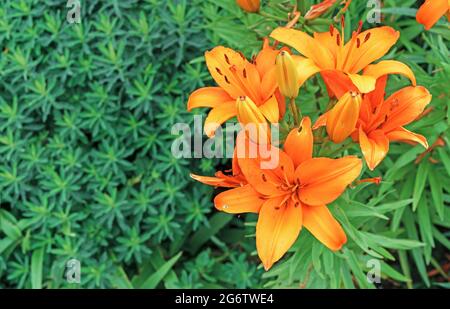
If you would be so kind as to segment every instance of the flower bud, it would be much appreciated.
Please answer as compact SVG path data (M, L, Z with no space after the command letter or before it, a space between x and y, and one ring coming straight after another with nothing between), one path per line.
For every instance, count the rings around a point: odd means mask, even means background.
M276 59L276 76L280 91L284 96L291 98L297 98L299 90L298 79L298 75L297 68L294 61L291 56L287 51L281 51Z
M255 13L259 11L260 7L260 0L236 0L236 3L245 11L251 13Z
M348 137L355 129L356 125L359 115L362 99L360 94L356 92L350 91L342 96L334 107L328 113L327 121L326 126L327 132L331 140L336 143L340 143Z
M251 140L257 143L263 144L267 143L270 135L269 125L268 124L265 117L253 101L249 98L245 96L238 97L236 102L237 112L237 116L238 120L244 127L244 129Z

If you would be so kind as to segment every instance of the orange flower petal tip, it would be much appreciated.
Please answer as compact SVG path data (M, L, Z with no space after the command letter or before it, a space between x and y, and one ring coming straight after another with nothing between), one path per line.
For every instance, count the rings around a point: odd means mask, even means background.
M436 23L443 15L448 14L449 10L449 5L448 0L426 0L419 8L416 14L416 19L418 23L424 25L425 29L428 30L436 24Z
M259 12L260 8L260 0L236 0L237 5L242 9L247 12L251 13L255 13Z

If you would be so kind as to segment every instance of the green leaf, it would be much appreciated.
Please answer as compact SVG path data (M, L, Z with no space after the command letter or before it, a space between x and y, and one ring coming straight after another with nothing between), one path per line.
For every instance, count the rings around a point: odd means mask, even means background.
M143 283L139 288L146 289L153 289L157 287L158 285L172 268L181 256L183 252L179 252L178 254L173 257L168 261L164 264L154 273L146 280Z
M403 282L410 282L411 280L409 277L402 274L388 264L382 261L380 261L381 265L381 269L382 273L395 280Z
M387 8L382 8L379 10L383 13L386 13L396 15L401 15L415 18L417 11L418 10L413 8L397 7L392 7Z
M423 196L419 204L417 212L417 216L420 234L422 239L426 244L425 252L425 256L427 264L431 261L431 247L434 247L434 240L432 232L432 225L427 202L426 196Z
M413 194L413 211L415 211L416 210L421 197L425 186L428 174L429 166L428 161L423 161L419 166L416 176L416 177Z
M405 275L406 277L411 278L411 273L407 255L406 251L400 250L398 251L399 257L399 261L402 271ZM407 284L408 288L412 289L412 280L411 280L407 282Z
M15 240L19 239L22 235L22 233L18 226L8 219L5 214L7 212L1 212L0 215L0 229L10 238Z
M429 288L430 282L427 273L422 250L418 248L414 248L411 252L417 268L422 279ZM410 238L414 239L418 239L418 236L413 217L413 215L410 209L406 209L404 215L404 221L407 233Z
M204 227L197 231L192 237L187 247L190 252L193 253L197 252L197 250L213 236L221 230L234 216L227 214L218 212L213 215L210 220L210 223L208 227Z
M364 273L362 268L354 252L351 250L346 249L344 252L345 255L349 266L360 288L373 288L373 284L370 283L367 278L366 274Z
M450 250L450 240L437 229L438 228L433 227L433 235L435 239L447 248L447 250Z
M450 175L450 158L447 152L448 152L448 146L444 148L438 148L437 150L439 154L441 161L442 161L447 172L447 175Z
M423 243L415 240L405 239L390 238L385 236L373 234L366 232L360 232L363 234L368 238L381 245L384 247L394 249L402 249L406 250L422 247L425 245Z
M317 241L313 243L312 250L312 261L314 268L319 275L323 276L321 270L322 266L321 265L321 260L320 258L322 254L324 247L320 242Z
M44 248L40 248L33 251L31 262L31 285L33 289L41 289L42 287L43 264L44 254Z
M349 289L353 289L355 288L350 271L347 261L343 263L341 263L341 265L340 272L344 287L344 288Z
M413 199L403 199L405 200L400 200L395 202L385 203L380 205L376 207L376 211L380 213L384 213L389 212L393 210L398 210L396 209L402 208L412 203Z
M429 172L429 177L428 177L431 190L431 195L433 200L433 204L435 208L437 213L441 220L444 220L444 209L443 192L443 188L442 183L439 179L439 174L437 174L433 168Z
M133 289L133 286L124 270L121 266L118 266L116 271L116 275L113 280L113 285L114 283L115 287L122 289Z

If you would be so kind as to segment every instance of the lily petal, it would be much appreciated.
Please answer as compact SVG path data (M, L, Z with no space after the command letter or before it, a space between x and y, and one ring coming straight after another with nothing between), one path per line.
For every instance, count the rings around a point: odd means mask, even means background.
M319 66L323 69L331 69L335 66L334 62L334 58L332 54L326 47L322 45L320 41L316 40L304 32L292 29L283 28L279 27L272 32L270 36L276 40L277 40L296 49L298 52L314 61L315 64Z
M219 127L226 121L232 118L237 115L236 105L235 101L229 101L231 102L226 102L215 107L211 110L205 120L204 127L205 132L208 137L213 137L216 130Z
M193 174L191 172L190 177L195 180L208 185L216 187L225 187L232 188L240 186L240 185L239 181L232 176L222 177L218 177L204 176Z
M311 129L315 130L321 127L326 126L328 114L328 112L326 112L318 117L318 118Z
M205 58L208 69L211 75L218 85L226 91L231 97L236 98L242 95L250 95L243 85L239 82L239 78L236 77L230 69L233 66L242 70L243 70L247 61L238 53L232 49L221 46L217 46L210 51L205 52Z
M226 91L219 87L205 87L195 90L189 97L187 107L188 111L194 108L203 107L209 107L213 108L222 103L228 102L233 100Z
M383 160L387 153L389 149L389 140L386 136L381 130L377 130L370 132L369 137L360 127L359 134L359 141L361 149L369 169L372 170Z
M313 158L304 162L298 166L295 172L295 176L301 187L299 195L301 202L310 205L321 205L330 203L339 197L343 193L347 186L353 182L359 175L362 167L362 163L360 159L354 156L347 156L339 159L321 158Z
M364 75L368 75L373 77L377 79L385 75L392 74L399 74L403 75L408 78L409 78L413 85L416 86L416 81L415 76L411 69L405 64L401 62L393 60L384 60L372 65L367 66L364 71Z
M279 111L279 107L277 99L275 95L274 95L268 99L265 103L259 106L259 109L264 116L269 122L274 123L278 123L280 113Z
M366 95L365 98L369 98L370 103L369 106L373 109L374 109L384 101L385 93L385 89L387 81L388 75L383 75L385 76L378 77L376 82L375 89L371 92Z
M383 26L381 27L374 28L361 32L357 37L361 43L360 47L353 50L348 66L348 72L353 73L357 73L373 62L385 55L389 50L397 41L400 35L400 33L392 28L387 26Z
M428 143L426 138L422 135L415 133L412 132L402 127L400 127L394 130L393 130L386 134L387 138L391 141L399 141L404 142L406 141L411 142L415 144L417 143L423 146L425 148L429 148Z
M445 14L449 11L449 5L448 0L426 0L421 6L418 10L416 14L416 19L418 23L423 24L426 30L428 30Z
M292 57L297 67L297 76L298 78L297 83L298 87L301 87L306 80L307 80L313 75L317 73L321 70L311 59L299 57L300 56L294 56Z
M277 89L278 86L276 76L276 69L274 64L265 74L262 78L261 85L261 94L263 99L270 98L268 97L272 96Z
M313 33L314 39L318 41L319 42L330 51L333 56L334 59L338 58L337 57L337 52L339 48L339 47L336 43L336 34L339 33L338 29L333 26L331 26L330 31L326 32L317 32Z
M376 80L374 77L367 75L352 74L348 74L349 77L354 85L358 88L359 92L364 93L368 93L374 90L375 88Z
M252 186L248 184L244 186L225 191L219 194L215 197L214 202L216 209L229 213L235 214L238 213L258 213L265 200L261 196L258 192L254 190Z
M347 238L340 224L333 216L326 205L314 206L302 205L303 217L303 224L305 228L327 247L331 250L336 251L341 249L343 245L347 242Z
M401 89L393 94L384 102L390 106L390 112L385 122L382 126L383 131L388 132L399 127L406 125L413 121L422 113L424 109L430 102L432 97L428 90L421 86L414 87L410 86Z
M280 51L275 49L270 46L268 38L264 38L264 45L263 47L256 57L254 62L258 71L260 75L260 76L264 76L268 71L274 67L275 61L276 58Z
M284 150L293 161L295 167L296 167L306 160L311 159L313 151L313 136L311 128L311 121L309 117L304 117L301 122L300 127L292 129L288 135L284 144Z
M349 77L349 76L342 72L337 70L326 70L321 72L322 78L323 78L328 90L330 97L335 96L339 98L345 94L345 93L350 91L357 92L358 90Z
M256 245L259 256L266 271L270 269L274 263L278 261L296 241L301 230L302 224L302 206L295 207L291 202L281 206L280 204L284 198L274 198L266 201L261 208L256 228Z

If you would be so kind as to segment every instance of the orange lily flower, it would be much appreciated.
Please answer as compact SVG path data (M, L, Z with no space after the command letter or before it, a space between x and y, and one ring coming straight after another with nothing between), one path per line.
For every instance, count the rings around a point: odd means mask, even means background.
M426 0L419 8L416 14L416 19L418 23L424 25L425 29L428 30L444 15L447 14L447 19L450 19L450 0Z
M357 31L354 31L349 42L345 43L344 34L344 22L342 18L340 33L335 27L330 26L330 32L314 33L314 38L299 30L280 28L275 29L270 36L275 39L294 48L307 59L298 63L299 71L304 72L306 79L320 71L323 77L331 96L335 95L330 88L331 84L339 83L342 74L349 77L359 93L367 93L374 90L376 81L379 76L387 74L402 74L408 77L416 85L414 74L408 66L400 62L391 60L381 61L376 64L368 66L373 62L386 54L399 38L399 32L390 27L385 26L374 28L361 32L362 26L360 21ZM360 74L363 69L364 73Z
M331 203L340 196L343 192L359 175L362 165L361 160L353 156L348 156L340 159L318 158L312 158L313 139L310 119L306 117L302 121L300 128L293 129L288 136L285 145L285 151L273 146L270 149L274 156L278 155L278 163L273 169L262 169L262 157L251 158L247 155L237 158L240 169L248 184L220 193L214 200L216 209L230 213L259 213L256 229L256 243L258 254L266 270L270 269L274 263L280 259L295 242L303 226L307 229L320 241L331 250L339 250L347 241L346 235L337 220L333 217L326 204ZM239 135L239 139L246 135ZM246 139L245 143L252 143Z
M265 40L263 48L253 62L249 62L242 54L231 49L220 46L206 52L205 55L206 63L210 73L219 87L206 87L198 89L191 94L188 101L187 108L189 111L194 108L203 107L208 107L212 108L205 121L205 133L210 137L214 136L215 130L223 123L227 120L237 116L238 112L236 101L241 97L247 97L257 106L259 110L269 122L276 123L284 115L285 109L285 102L278 89L275 72L275 60L280 50L276 50L269 46L268 40Z
M247 12L251 13L255 13L259 11L260 7L260 0L236 0L236 2L240 8Z
M351 135L354 140L359 142L361 149L366 161L368 168L372 170L382 161L388 152L390 142L394 141L398 141L416 144L420 144L427 149L428 145L426 138L419 134L414 133L404 128L404 126L416 120L430 102L432 97L426 88L419 86L409 86L401 89L393 94L385 100L384 98L387 76L383 76L377 81L376 88L373 92L364 95L355 131ZM321 116L314 125L314 129L327 124L329 115L329 112ZM341 92L343 88L336 87L337 92ZM347 87L351 87L348 80Z

